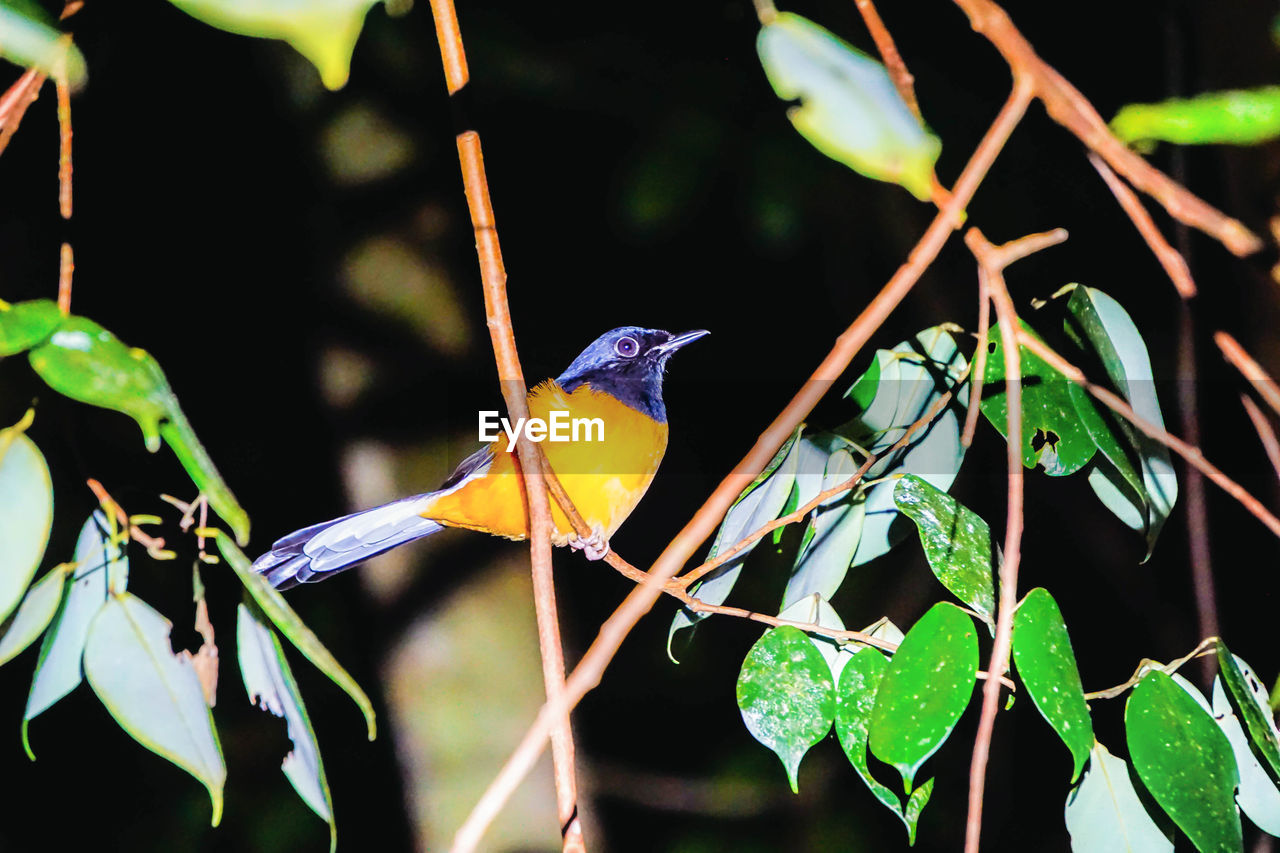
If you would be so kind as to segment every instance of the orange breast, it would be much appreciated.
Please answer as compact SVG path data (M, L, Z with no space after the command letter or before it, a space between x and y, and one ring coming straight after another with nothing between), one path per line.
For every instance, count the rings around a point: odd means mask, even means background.
M609 539L645 495L666 450L668 427L610 397L583 385L570 394L549 380L531 391L528 398L531 416L550 422L554 411L564 412L565 432L572 440L574 419L578 421L577 440L541 442L544 451L579 513ZM528 512L523 488L515 468L516 454L507 452L508 440L504 433L494 445L494 460L486 472L438 495L422 515L446 525L478 530L515 539L528 536ZM556 528L552 541L563 546L573 534L572 527L552 500L552 513Z

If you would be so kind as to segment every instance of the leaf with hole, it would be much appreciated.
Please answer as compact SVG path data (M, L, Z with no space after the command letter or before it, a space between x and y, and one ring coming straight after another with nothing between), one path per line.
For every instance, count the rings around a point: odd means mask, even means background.
M40 449L23 433L25 423L0 431L0 544L0 620L6 619L22 599L43 557L52 527L53 513L53 490L49 470Z
M1065 820L1074 853L1172 853L1174 846L1169 833L1162 829L1143 803L1131 778L1128 764L1108 751L1101 743L1095 742L1091 751L1089 764L1080 782L1068 795L1065 808Z
M1280 780L1280 733L1277 729L1265 686L1247 663L1230 652L1225 643L1218 641L1217 654L1220 674L1228 690L1233 703L1238 709L1256 750L1269 769L1273 779Z
M978 646L972 618L950 603L937 603L907 633L892 659L876 695L869 733L869 744L872 754L898 769L903 778L904 790L910 793L917 770L946 740L970 701L978 668Z
M1199 703L1163 672L1151 671L1134 688L1125 707L1126 736L1133 765L1152 796L1202 853L1242 850L1242 833L1233 795L1239 779L1232 751L1226 737Z
M1070 639L1059 607L1049 592L1042 588L1035 588L1025 596L1014 616L1012 655L1019 675L1038 710L1071 752L1074 763L1071 781L1076 782L1094 744L1092 723Z
M796 468L800 453L799 445L800 429L776 453L770 463L743 492L725 515L706 559L711 559L735 545L750 533L778 517L795 489ZM744 548L728 561L696 583L689 592L707 604L720 605L727 599L735 584L749 555L759 543L759 539ZM674 663L673 642L679 632L693 627L709 614L692 612L683 607L675 615L668 632L667 653Z
M762 28L756 46L767 77L779 98L802 103L787 112L795 128L819 151L868 177L900 184L923 202L931 199L934 164L941 150L941 141L929 132L905 104L883 65L816 24L800 16L785 12L776 15Z
M301 695L278 638L256 605L249 601L239 604L237 627L237 655L243 680L251 703L285 720L293 748L284 759L282 770L304 802L318 815L330 824L331 852L336 848L336 825L333 820L332 800L315 733Z
M376 720L372 704L367 695L336 660L310 628L305 624L280 593L261 575L253 571L250 562L223 530L211 531L221 553L262 612L290 641L309 660L354 700L364 716L369 741L376 738Z
M1280 836L1280 790L1252 752L1249 739L1234 711L1220 677L1216 677L1213 684L1212 712L1215 720L1230 743L1240 778L1236 796L1236 803L1255 825L1272 835Z
M931 569L940 582L963 603L977 613L989 626L994 627L995 597L993 582L994 550L992 546L989 527L983 519L950 496L919 477L908 475L897 482L894 492L895 503L917 526L922 546Z
M745 658L737 682L736 697L745 725L753 737L776 753L784 765L793 791L798 792L798 768L805 754L830 731L835 715L835 695L830 669L822 656L804 633L794 627L782 626L766 632L753 646Z
M84 672L93 690L122 728L144 746L195 776L208 789L213 805L212 825L220 822L226 770L213 722L197 675L190 663L174 654L170 644L171 623L132 593L111 596L92 621L84 649Z

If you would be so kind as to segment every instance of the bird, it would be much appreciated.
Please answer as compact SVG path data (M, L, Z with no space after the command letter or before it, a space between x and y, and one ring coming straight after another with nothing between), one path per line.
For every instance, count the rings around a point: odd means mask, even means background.
M535 386L527 395L530 418L549 422L553 412L565 412L569 421L580 419L586 429L573 441L543 440L542 448L573 504L592 529L592 536L580 538L558 506L552 501L553 544L583 551L589 560L607 556L609 540L647 492L665 453L668 437L667 415L662 396L664 374L671 355L710 332L700 329L680 334L628 325L604 333L583 350L559 376ZM299 529L283 537L253 563L253 569L279 590L324 580L395 547L431 535L447 527L468 529L516 540L528 537L528 510L509 423L497 431L496 437L462 461L438 489Z

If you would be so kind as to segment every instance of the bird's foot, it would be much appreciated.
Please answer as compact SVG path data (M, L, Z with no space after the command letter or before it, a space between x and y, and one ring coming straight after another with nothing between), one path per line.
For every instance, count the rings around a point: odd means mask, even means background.
M591 561L597 561L602 559L610 552L610 546L600 527L595 527L591 536L586 538L576 535L569 540L568 545L574 551L582 551L587 559Z

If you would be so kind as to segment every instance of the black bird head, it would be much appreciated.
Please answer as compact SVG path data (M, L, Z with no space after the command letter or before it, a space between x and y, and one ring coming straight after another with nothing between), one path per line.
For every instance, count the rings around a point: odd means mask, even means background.
M661 330L632 327L620 327L602 335L586 348L555 381L570 393L584 384L595 390L608 393L627 405L661 422L666 423L666 414L662 399L662 381L667 360L681 347L708 334L707 330L696 330L677 335Z

